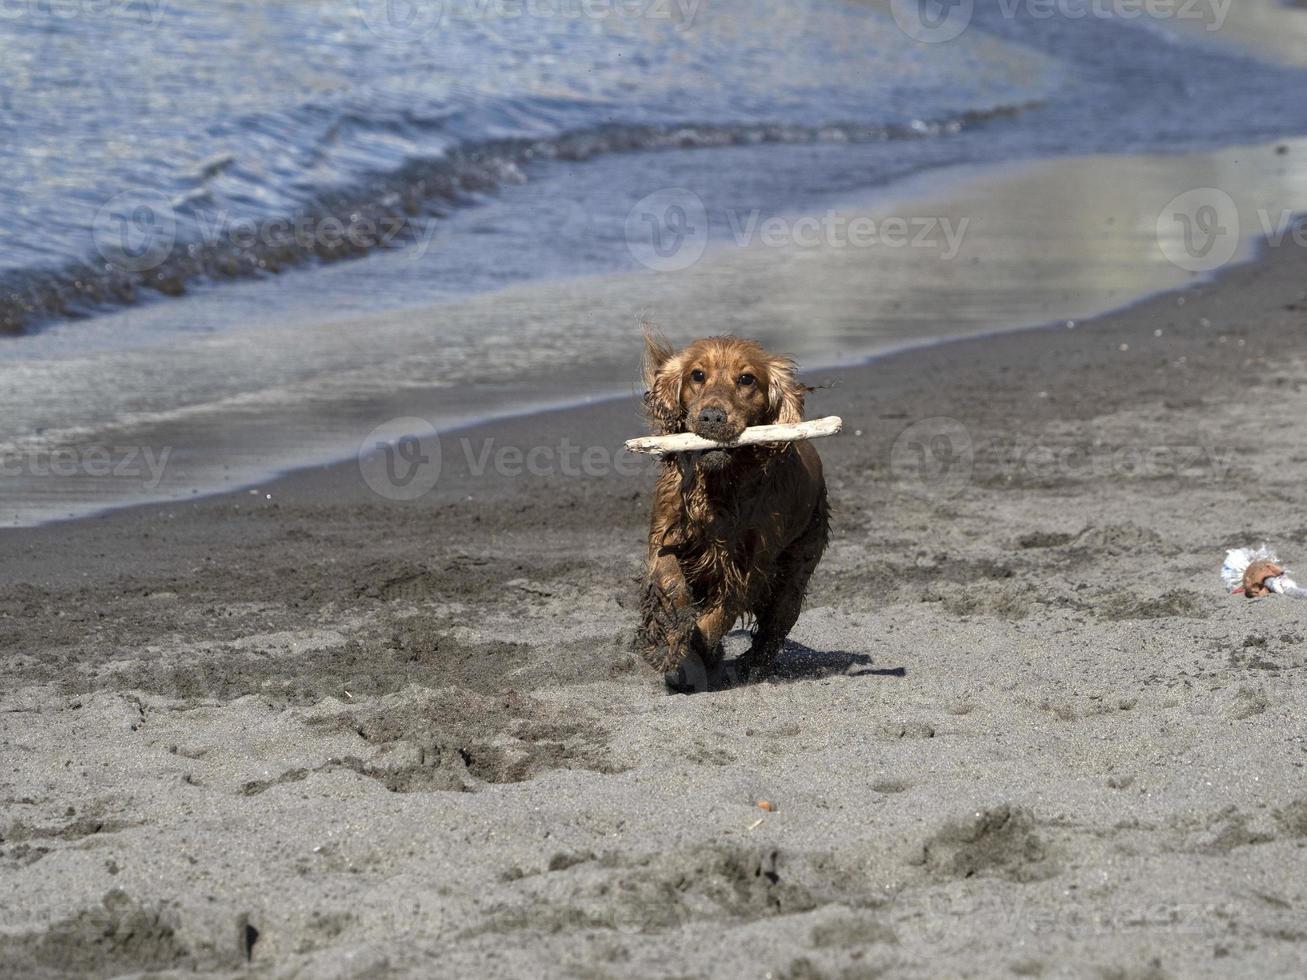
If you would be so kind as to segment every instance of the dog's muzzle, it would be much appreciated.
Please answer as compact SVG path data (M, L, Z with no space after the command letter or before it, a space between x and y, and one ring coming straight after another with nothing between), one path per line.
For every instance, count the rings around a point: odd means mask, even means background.
M690 428L693 433L703 438L719 442L730 442L739 436L740 430L731 424L725 410L715 407L709 407L703 409L692 418ZM696 454L696 464L702 471L715 472L724 469L731 461L731 450L725 449L704 450Z
M720 408L711 407L702 409L692 420L690 427L693 433L703 438L720 442L730 442L739 436L741 430L730 423L726 411Z

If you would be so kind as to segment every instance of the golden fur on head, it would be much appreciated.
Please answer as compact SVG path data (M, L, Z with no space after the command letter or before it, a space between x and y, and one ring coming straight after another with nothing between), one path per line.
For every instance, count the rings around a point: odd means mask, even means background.
M780 423L801 422L807 389L796 380L794 362L786 356L771 354L755 341L729 336L702 338L676 353L666 341L646 329L643 363L646 411L657 434L693 431L714 439L723 434L733 436L747 426ZM702 412L715 409L726 413L727 423L703 431Z

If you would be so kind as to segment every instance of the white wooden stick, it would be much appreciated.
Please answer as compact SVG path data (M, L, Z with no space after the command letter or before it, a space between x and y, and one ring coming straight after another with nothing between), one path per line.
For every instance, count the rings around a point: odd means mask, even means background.
M636 453L659 454L709 450L770 443L799 441L835 435L841 431L843 423L841 417L832 416L824 418L791 424L758 426L747 428L733 441L724 443L706 439L690 433L635 438L625 442L625 450Z

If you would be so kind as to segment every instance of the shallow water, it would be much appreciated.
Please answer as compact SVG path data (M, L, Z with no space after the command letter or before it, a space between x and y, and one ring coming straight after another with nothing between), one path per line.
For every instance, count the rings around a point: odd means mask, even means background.
M310 259L351 256L407 243L422 231L404 226L483 189L518 180L529 161L696 142L884 138L1039 98L1058 76L1051 60L980 36L923 55L904 44L893 22L855 6L811 0L641 0L635 4L489 0L328 0L312 3L223 0L164 4L155 0L11 0L0 11L0 212L0 327L32 326L54 315L177 292L193 279L257 276ZM344 225L344 244L334 244L328 220Z
M1008 0L976 5L963 32L944 43L917 43L900 26L913 1L647 0L630 4L549 0L329 0L317 3L10 0L0 10L0 271L0 332L39 328L53 321L332 261L398 250L429 256L437 238L442 255L421 265L431 290L404 298L412 304L501 285L532 274L482 251L486 235L459 237L446 216L508 185L539 178L556 161L575 168L611 155L670 148L759 146L757 157L731 163L757 172L752 192L761 208L802 206L805 189L767 151L770 144L822 144L849 149L846 167L828 154L821 172L831 185L866 188L927 166L1070 153L1195 149L1307 133L1306 73L1243 55L1248 39L1307 32L1307 13L1258 0L1234 10L1216 0L1150 4L1170 16L1118 17L1104 0L1057 0ZM620 261L591 246L572 258L537 254L550 273L583 274ZM555 184L562 199L511 230L540 242L569 234L555 224L566 186ZM668 186L655 164L640 164L649 189ZM396 296L384 281L372 295Z

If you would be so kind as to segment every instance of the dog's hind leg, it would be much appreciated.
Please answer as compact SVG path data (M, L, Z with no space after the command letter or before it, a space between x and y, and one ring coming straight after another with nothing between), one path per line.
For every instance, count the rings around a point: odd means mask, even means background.
M769 594L759 605L756 614L756 623L751 646L741 660L741 680L759 679L771 672L776 657L799 616L808 582L824 551L829 534L824 505L808 529L777 560L777 570Z

